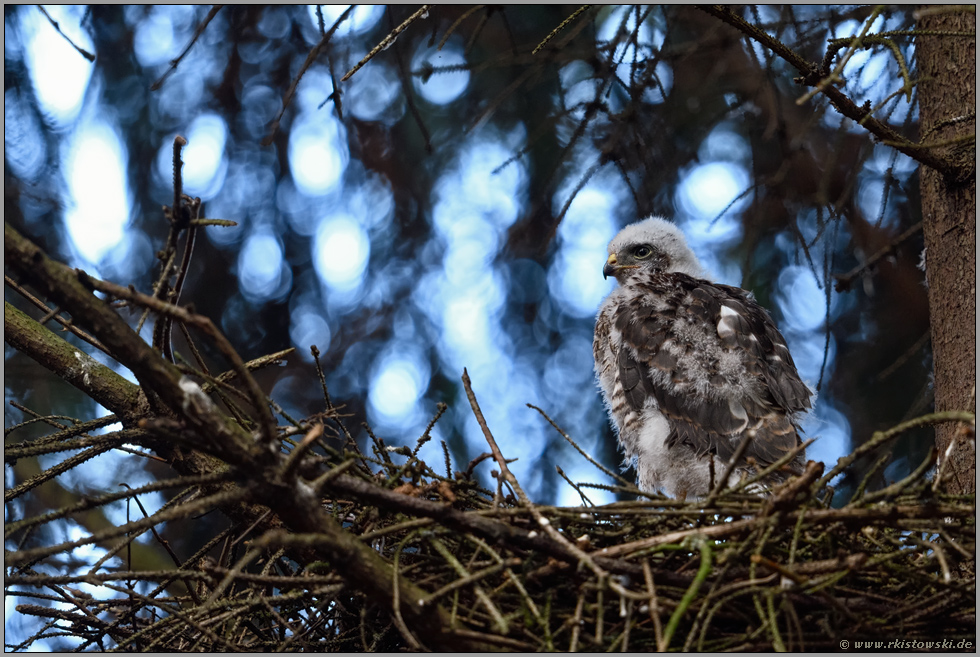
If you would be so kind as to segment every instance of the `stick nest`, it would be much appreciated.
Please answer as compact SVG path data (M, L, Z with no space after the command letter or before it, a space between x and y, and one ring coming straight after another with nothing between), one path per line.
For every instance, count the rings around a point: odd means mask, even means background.
M857 643L874 640L891 649L975 649L975 497L944 493L943 478L953 450L975 450L975 414L949 411L916 418L873 437L829 470L814 462L762 498L740 493L749 480L700 500L682 501L645 494L597 464L596 478L618 480L617 486L569 482L582 496L582 507L562 508L535 505L510 470L505 453L512 436L498 446L464 370L462 385L490 450L456 472L444 443L445 463L425 463L419 455L445 405L413 447L390 447L372 435L365 453L352 438L341 412L330 400L316 348L312 348L326 411L295 421L265 394L251 372L286 359L292 349L245 363L212 321L189 308L69 269L5 225L5 264L58 305L54 312L11 280L11 285L50 317L65 309L74 319L57 318L79 337L134 372L141 385L126 380L5 302L5 340L114 413L92 421L38 414L13 402L29 419L5 430L5 463L14 471L5 490L5 593L21 600L10 620L25 639L6 648L163 651L628 650L820 650L869 647ZM877 458L904 430L950 421L960 428L938 464L935 449L909 477L876 491L864 480L844 505L831 506L831 482L860 459ZM163 478L138 488L101 481L91 490L73 491L60 476L110 449L159 462ZM155 315L152 346L116 313L115 301ZM214 376L192 338L204 336L232 368ZM175 325L184 335L196 364L171 361L170 336ZM623 501L597 507L588 500L590 488L607 488ZM167 504L149 514L139 496L169 490ZM170 215L191 218L191 244L198 201L186 202L175 185L175 202L194 210ZM125 524L113 526L107 508L125 503L131 514ZM55 430L40 437L35 429L47 425ZM172 272L163 266L160 289Z
M19 604L19 613L42 618L45 627L18 648L58 632L73 635L87 649L123 648L160 651L219 650L385 651L477 646L520 651L679 650L827 650L858 641L905 642L896 647L975 646L975 497L943 495L921 467L906 479L883 490L857 493L843 508L830 508L827 481L861 454L846 458L825 477L816 463L765 498L724 490L708 500L685 502L647 495L629 486L573 484L583 496L583 507L563 508L529 504L488 431L493 453L479 456L462 472L451 472L448 450L445 464L431 466L417 457L428 430L414 449L389 447L372 435L371 454L365 454L350 440L343 449L332 449L325 426L344 426L335 412L280 428L280 440L295 456L316 444L293 468L319 491L319 503L343 532L379 556L399 585L382 597L351 569L314 556L322 535L285 532L264 512L249 526L237 522L176 568L158 572L97 567L78 577L52 575L36 558L7 571L6 593L30 597L30 586L57 591L76 608L50 605L51 595L35 594L40 604ZM435 634L425 634L403 612L408 589L419 593L411 602L438 619ZM589 488L607 488L630 500L599 506L587 504ZM474 472L496 462L494 491L480 486ZM100 595L79 595L78 582L99 586ZM249 481L231 476L227 484L247 489ZM875 434L879 446L891 436ZM93 507L108 497L88 500Z

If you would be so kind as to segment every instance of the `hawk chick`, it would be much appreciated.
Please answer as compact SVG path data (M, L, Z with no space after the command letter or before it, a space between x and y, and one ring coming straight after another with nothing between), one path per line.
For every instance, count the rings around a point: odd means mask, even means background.
M603 276L614 275L619 284L602 303L597 316L594 341L595 370L604 399L627 460L635 463L640 488L679 498L707 496L743 440L751 441L730 475L728 485L771 464L801 443L797 415L810 408L811 390L801 381L785 341L765 309L745 290L705 280L700 264L678 228L665 219L654 217L626 226L610 243ZM765 488L803 470L805 457L801 451L787 466L760 482Z

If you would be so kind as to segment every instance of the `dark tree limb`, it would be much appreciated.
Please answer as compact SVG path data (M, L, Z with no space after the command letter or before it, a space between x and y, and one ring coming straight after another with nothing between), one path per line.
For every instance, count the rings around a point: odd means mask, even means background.
M857 122L880 140L888 142L905 155L939 172L945 177L960 177L962 168L958 163L908 140L892 128L874 117L867 108L858 106L845 94L833 85L826 85L821 91L830 101L834 108L843 115ZM733 27L771 51L794 67L801 75L801 82L809 86L817 86L823 76L818 64L808 61L793 50L755 25L751 24L727 6L715 5L711 6L699 5L699 9Z
M17 350L26 354L50 371L57 373L60 377L112 412L123 417L139 408L141 396L140 389L109 368L96 361L90 356L67 342L6 301L4 307L4 340Z
M298 556L306 562L327 561L346 579L378 604L391 610L396 599L401 617L417 636L425 637L428 647L445 650L486 650L489 646L477 640L453 634L455 624L441 605L424 605L429 593L412 583L396 577L392 567L376 551L345 530L322 506L308 483L297 477L283 478L284 467L278 448L272 455L232 420L223 415L195 383L192 387L178 369L142 340L108 304L95 296L80 282L78 272L47 257L40 249L5 223L4 255L6 265L68 312L102 342L121 363L132 369L146 395L155 394L196 433L201 445L238 470L244 483L220 485L212 493L212 501L236 521L248 523L258 520L268 506L278 517L269 520L268 527L286 529L296 534L317 534L317 543ZM224 468L221 462L195 451L179 456L164 444L164 453L172 457L175 469L182 474L203 475ZM24 551L15 559L8 553L8 563L29 561L77 546L71 543ZM163 511L130 524L135 529L156 524L166 517L182 517L186 510L178 508ZM119 414L135 419L137 404L125 409L125 396L104 396ZM92 370L97 376L107 374L101 370ZM91 543L92 536L76 544ZM27 341L12 337L22 345Z

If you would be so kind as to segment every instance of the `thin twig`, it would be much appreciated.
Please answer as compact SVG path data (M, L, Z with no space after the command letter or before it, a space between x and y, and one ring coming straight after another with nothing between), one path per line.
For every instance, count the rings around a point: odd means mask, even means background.
M316 60L323 49L328 45L334 34L340 26L350 15L357 6L352 4L341 14L328 31L324 33L320 40L310 51L306 59L292 82L283 99L283 105L279 113L271 125L270 134L261 141L263 145L270 145L274 139L283 116L290 104L299 83L305 73ZM339 98L339 90L335 88L331 95ZM337 103L339 108L339 99Z
M571 487L578 493L584 506L594 506L594 504L582 491L579 486L574 483L565 473L563 469L558 465L556 465L556 470L560 477Z
M608 573L595 562L590 555L583 551L554 528L549 520L541 514L525 493L516 478L510 470L488 426L477 401L467 372L464 368L462 379L467 397L476 418L492 451L496 461L501 470L500 480L505 481L512 487L517 494L521 505L529 510L539 527L554 541L560 544L593 572L599 580L601 586L608 586L618 593L624 590L621 585L609 579Z
M190 218L186 228L187 235L180 265L178 269L174 285L170 293L172 304L179 305L181 293L186 279L194 249L198 228L194 222L199 218L201 203L199 198L195 198L188 206ZM164 317L163 351L165 356L172 362L176 362L173 352L172 341L172 327L173 319L169 317Z
M922 426L947 422L964 422L975 425L975 414L962 411L946 411L926 415L901 423L885 431L875 432L870 439L865 442L849 455L839 458L836 466L829 471L816 483L812 489L814 493L828 483L850 465L865 454L872 451L888 441L906 431Z
M341 78L341 83L347 80L363 66L380 52L388 48L406 28L419 18L427 15L431 5L424 5L395 28L385 37L359 62Z
M872 267L883 258L895 251L897 247L921 231L923 227L922 221L919 221L883 247L862 263L847 273L833 276L836 280L835 287L836 291L841 292L848 290L855 279L863 273Z
M93 54L82 48L73 42L67 35L63 33L57 21L52 18L41 4L36 5L41 12L48 20L55 30L78 52L89 61L94 63L96 58Z
M533 49L531 54L535 55L543 48L556 36L583 13L591 7L591 5L584 5L580 7L555 28Z
M422 114L415 101L415 92L411 83L408 70L406 68L404 60L398 46L393 38L386 47L392 47L394 50L394 57L398 70L399 78L402 85L403 96L411 114L423 137L425 151L429 154L433 154L433 148L430 133L425 124ZM389 10L389 23L391 20L390 8Z
M655 644L659 650L665 645L660 618L658 599L653 574L648 559L642 562L644 578L649 594L649 612L654 628Z
M440 41L436 49L436 50L440 52L450 37L461 23L467 18L477 11L485 7L485 5L474 5L462 14L453 23Z
M612 471L606 468L587 453L573 440L540 408L527 402L526 406L539 412L558 432L561 436L587 460L594 466L609 477L628 487L632 485L631 482Z
M64 319L58 312L51 317L66 329L81 339L95 347L104 353L111 356L105 346L97 339L81 329L77 327L69 320ZM52 311L43 301L32 294L5 274L4 277L5 283L38 308L50 314Z
M179 64L203 33L211 21L224 5L213 5L203 20L197 27L190 41L178 57L171 61L168 70L156 81L151 85L150 90L155 91L159 89L170 75L174 73Z

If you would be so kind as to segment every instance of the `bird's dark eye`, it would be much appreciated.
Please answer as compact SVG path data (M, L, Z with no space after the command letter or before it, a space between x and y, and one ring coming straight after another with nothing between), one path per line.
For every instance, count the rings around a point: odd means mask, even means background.
M643 259L648 258L652 254L652 250L649 246L645 245L639 245L634 251L634 256L639 259Z

